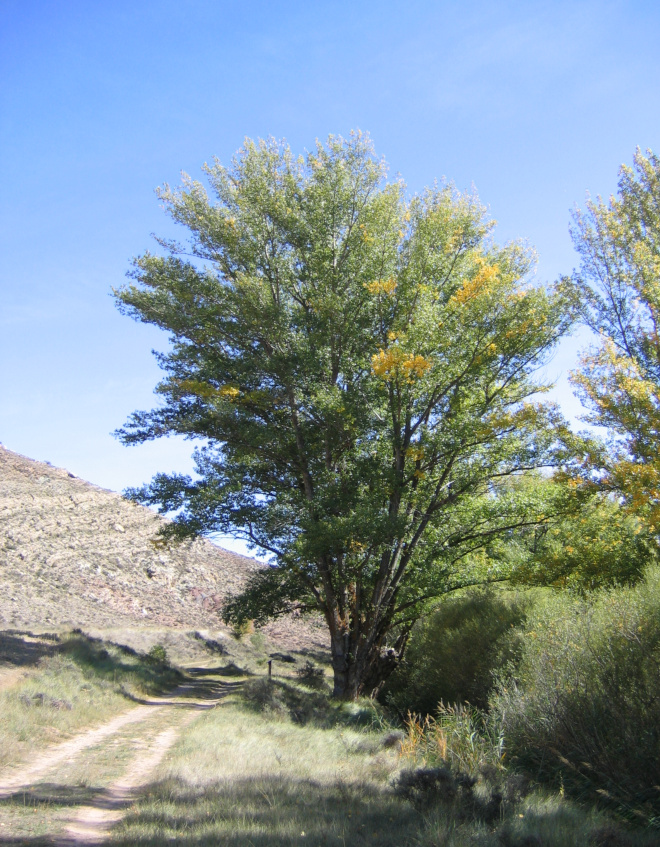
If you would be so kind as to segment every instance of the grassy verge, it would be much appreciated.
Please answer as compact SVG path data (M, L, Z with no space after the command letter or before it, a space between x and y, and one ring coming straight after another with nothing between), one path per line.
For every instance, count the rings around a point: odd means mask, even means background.
M313 718L303 723L295 716L305 695L318 704L318 695L290 685L275 685L277 702L282 703L288 694L288 711L261 705L261 695L248 690L248 701L232 698L197 720L173 752L172 757L156 781L115 832L113 843L161 845L177 839L196 845L231 845L356 844L403 845L417 813L406 807L386 788L398 765L398 753L382 745L382 732L357 727L362 710L340 710L331 703L321 716L322 730Z
M485 847L647 847L658 845L657 834L641 829L627 829L590 805L581 805L566 798L562 792L554 794L537 786L525 775L506 767L503 740L494 721L478 709L468 706L441 707L436 719L408 719L405 738L401 746L402 769L394 785L395 792L405 799L426 818L420 834L419 847L479 845Z
M650 847L658 842L643 832L629 833L598 812L583 809L559 796L538 793L506 771L492 747L492 739L476 739L480 730L471 714L446 715L440 727L409 725L407 734L397 735L368 704L349 706L332 703L322 691L312 691L292 681L252 680L240 695L233 695L192 724L143 795L113 832L112 844L158 846L176 843L205 847L221 843L229 847L288 847L307 845L367 845L382 847L554 847Z
M44 656L26 678L0 694L0 712L2 719L0 754L0 767L25 759L34 751L50 743L65 739L86 727L97 724L130 706L132 702L175 685L181 675L168 665L141 655L129 649L90 639L77 632L59 639L52 653Z

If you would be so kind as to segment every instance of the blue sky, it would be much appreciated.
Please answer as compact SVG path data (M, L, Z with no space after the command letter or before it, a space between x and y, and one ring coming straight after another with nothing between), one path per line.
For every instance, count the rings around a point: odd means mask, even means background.
M576 261L568 235L569 209L589 191L606 195L615 190L618 165L631 161L635 147L660 149L660 4L656 2L432 2L425 0L406 2L230 2L226 0L112 0L0 0L0 441L11 450L64 467L97 484L117 490L146 481L158 470L188 470L191 443L170 440L128 449L110 436L134 409L151 407L159 373L149 350L165 346L165 337L116 313L109 291L122 283L131 257L154 245L149 234L174 232L153 192L162 182L178 183L181 169L199 177L201 164L216 155L226 163L245 137L285 137L296 152L312 146L315 139L357 128L371 132L377 149L415 192L443 175L465 190L474 185L498 222L498 239L525 238L539 250L539 279L549 281L571 270ZM559 383L554 395L572 417L579 409L564 379L581 341L567 341L547 370Z

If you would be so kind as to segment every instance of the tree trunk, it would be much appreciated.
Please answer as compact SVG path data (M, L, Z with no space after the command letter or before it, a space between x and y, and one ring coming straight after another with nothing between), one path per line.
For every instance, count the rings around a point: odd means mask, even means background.
M331 638L331 652L334 681L332 698L351 701L361 696L374 697L400 661L405 644L395 645L400 649L373 650L368 655L365 649L355 649L349 634L338 633Z

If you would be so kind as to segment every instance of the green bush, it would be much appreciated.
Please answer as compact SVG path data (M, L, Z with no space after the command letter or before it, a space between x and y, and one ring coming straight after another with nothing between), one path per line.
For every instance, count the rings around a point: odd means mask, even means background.
M166 665L168 662L167 652L164 646L160 644L154 644L145 656L145 660L148 664L155 665Z
M518 627L524 622L531 603L529 594L482 589L445 599L428 617L418 623L412 634L405 660L388 681L381 695L385 702L404 715L409 711L422 714L435 714L440 701L447 703L469 703L480 708L485 708L497 674L509 663L514 663L519 655L521 643Z
M321 688L325 687L324 673L324 669L315 665L312 661L307 660L304 665L296 669L296 675L299 682L312 688Z
M591 598L580 599L559 594L536 606L527 623L521 660L517 674L501 684L491 703L494 715L499 719L510 758L538 779L544 780L577 796L600 799L632 819L660 825L660 617L660 569L654 567L643 582L632 588L610 589Z

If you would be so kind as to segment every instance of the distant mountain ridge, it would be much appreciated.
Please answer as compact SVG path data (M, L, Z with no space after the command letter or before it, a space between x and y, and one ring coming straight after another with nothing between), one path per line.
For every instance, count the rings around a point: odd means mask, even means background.
M171 627L221 627L218 611L225 596L242 588L250 572L261 566L256 560L223 550L203 539L162 549L152 542L163 519L146 508L78 478L66 471L22 456L0 446L0 628L56 627L65 625L102 627L140 624Z

